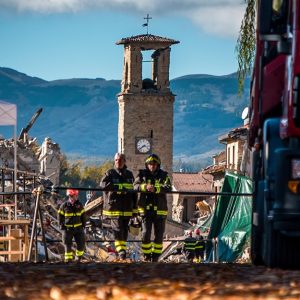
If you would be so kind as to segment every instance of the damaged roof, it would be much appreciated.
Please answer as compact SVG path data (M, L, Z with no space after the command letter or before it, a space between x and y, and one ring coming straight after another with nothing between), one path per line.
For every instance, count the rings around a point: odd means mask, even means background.
M125 44L131 43L129 44L136 43L151 43L156 42L170 44L176 44L180 42L173 39L171 39L164 37L158 36L150 34L142 34L144 35L140 35L123 38L115 43L118 45Z
M173 175L173 185L177 191L200 192L212 192L212 187L213 179L212 175L208 174L203 174L202 172L196 173L185 173L177 172L179 173L174 172Z
M218 139L220 143L225 142L229 139L237 139L242 136L247 136L248 129L248 125L244 125L244 126L236 128L235 128L231 130L227 133L219 137Z
M205 168L203 171L204 174L212 174L221 173L225 173L226 165L226 163L222 163L217 165L212 165Z

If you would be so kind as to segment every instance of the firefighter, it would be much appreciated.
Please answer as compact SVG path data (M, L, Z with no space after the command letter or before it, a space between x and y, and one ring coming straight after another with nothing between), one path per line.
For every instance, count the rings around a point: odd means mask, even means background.
M114 168L108 170L101 180L100 187L104 189L103 218L109 219L114 234L115 244L119 259L124 260L126 257L128 230L129 221L133 214L137 215L136 198L136 193L126 193L126 191L133 189L133 185L134 177L132 172L127 169L125 155L121 153L116 153L114 159Z
M184 253L186 257L189 262L193 262L193 260L195 256L195 249L197 241L192 235L192 231L188 232L188 237L184 240L183 250L183 254Z
M164 171L160 168L161 162L160 158L156 154L152 154L145 159L145 169L139 171L134 183L134 189L141 192L148 192L146 193L141 193L138 202L138 211L142 219L142 242L141 247L144 257L144 261L149 261L156 262L161 254L163 247L163 237L165 229L165 225L168 211L166 194L161 192L171 191L171 182L167 172ZM154 242L151 244L151 234L153 224L154 226Z
M73 189L67 189L68 200L62 203L58 211L58 217L60 228L62 231L62 238L65 248L65 262L69 262L73 260L72 241L74 236L76 244L76 253L77 261L80 261L84 253L85 243L85 236L84 229L86 222L85 210L83 206L78 199L79 190Z
M195 231L196 237L197 243L196 241L195 252L196 262L199 263L204 259L205 243L205 242L201 233L199 229L196 229Z

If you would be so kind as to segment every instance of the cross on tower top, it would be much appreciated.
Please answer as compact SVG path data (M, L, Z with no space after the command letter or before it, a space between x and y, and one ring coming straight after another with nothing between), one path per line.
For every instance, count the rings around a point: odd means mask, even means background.
M149 15L148 13L146 17L143 18L148 21L146 22L148 23L144 23L143 26L143 27L147 27L147 33L148 35L149 24L149 20L153 18L149 16Z

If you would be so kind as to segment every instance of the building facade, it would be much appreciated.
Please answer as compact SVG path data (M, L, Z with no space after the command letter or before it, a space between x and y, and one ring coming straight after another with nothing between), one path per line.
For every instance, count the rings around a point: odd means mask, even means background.
M169 74L171 45L179 43L178 41L149 34L145 34L121 39L116 45L124 45L124 58L123 73L121 87L121 91L118 95L119 112L118 135L118 151L125 154L128 168L136 174L139 169L143 168L145 159L149 154L154 153L160 156L162 163L162 168L172 174L173 149L173 107L175 96L170 90L169 83ZM144 63L150 63L152 69L150 78L143 78L143 71ZM146 51L152 51L151 60L147 62L143 60L143 53Z
M243 175L247 175L246 169L248 168L249 162L247 155L248 151L247 140L248 130L248 126L244 124L244 126L236 128L230 131L224 135L220 136L218 140L225 146L225 150L213 156L213 165L209 166L202 171L206 174L211 174L213 177L213 191L216 193L220 192L222 188L226 171L229 170L232 172L238 173ZM217 200L217 195L214 199Z
M203 172L195 173L183 173L173 173L173 190L175 191L182 192L179 194L174 194L173 200L172 211L172 220L181 223L186 224L190 224L197 223L203 216L202 220L206 218L211 213L211 209L208 207L213 207L213 204L211 195L205 195L205 193L209 193L213 192L212 188L213 182L213 176L209 174L204 174ZM184 194L184 192L194 192L195 194L191 195L187 194ZM205 205L201 205L200 203L205 203Z

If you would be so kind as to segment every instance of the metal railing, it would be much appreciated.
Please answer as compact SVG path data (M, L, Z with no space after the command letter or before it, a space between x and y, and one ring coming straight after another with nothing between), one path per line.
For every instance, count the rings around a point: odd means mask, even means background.
M26 218L27 212L26 199L26 195L31 194L31 192L25 192L29 183L31 185L32 189L37 187L37 178L40 177L37 173L30 172L17 170L16 178L15 175L15 170L11 168L2 167L0 168L1 196L2 200L2 204L5 204L5 196L12 196L11 191L6 191L10 188L12 188L13 192L15 208L14 213L16 219L17 215L17 206L20 199L23 199L23 212ZM22 192L18 192L18 189L22 189ZM6 183L11 183L10 187ZM15 183L15 177L17 181Z
M204 196L239 196L252 197L254 193L236 193L218 192L214 192L194 191L196 192L188 191L161 191L160 194L181 194L185 195ZM100 188L95 188L87 187L89 188L83 187L72 187L60 186L56 186L55 189L60 190L75 189L81 191L92 191L107 192L111 191L112 192L117 192L117 190L106 189ZM121 193L147 193L151 194L153 192L144 192L132 190L127 190L123 189Z
M28 255L27 260L31 262L33 249L33 244L35 241L35 261L39 260L38 259L37 254L38 244L38 240L37 221L39 220L42 236L42 241L45 253L45 258L47 262L49 260L47 248L47 243L51 243L62 242L61 240L54 240L46 239L45 232L43 224L43 215L41 211L40 202L41 198L43 194L48 194L52 191L46 190L40 185L35 191L35 198L34 211L30 239ZM214 196L218 195L231 196L238 196L253 197L252 193L237 193L207 192L173 191L170 191L161 193L168 194L179 194L200 196ZM211 242L212 246L211 250L212 262L219 262L218 253L218 241L216 237L210 240L206 240L206 242ZM71 187L67 187L59 186L54 189L60 190L73 189L77 189L83 191L91 190L96 191L108 191L108 190L99 188ZM24 197L27 195L32 194L32 192L8 192L2 191L0 194L4 200L3 196L16 196L21 195ZM101 239L89 239L85 242L94 243L113 242L113 240ZM121 192L128 193L151 193L149 192L141 192L129 190L125 190ZM183 242L183 240L169 239L164 239L165 242ZM128 242L136 242L140 243L142 240L128 240ZM19 172L25 174L23 173L29 174L28 172ZM36 176L34 180L36 184Z

